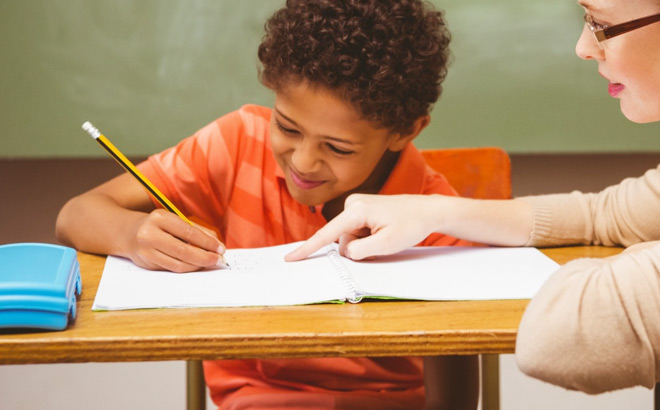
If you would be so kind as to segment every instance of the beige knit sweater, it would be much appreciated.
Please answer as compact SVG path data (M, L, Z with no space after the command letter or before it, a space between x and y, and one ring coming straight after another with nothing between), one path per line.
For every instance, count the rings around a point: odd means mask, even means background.
M594 394L639 385L651 388L660 380L660 166L639 178L630 178L597 194L572 193L523 198L532 205L535 217L533 233L528 245L538 247L575 244L622 245L629 248L619 255L604 259L579 259L566 264L549 279L529 305L520 324L516 348L516 359L521 370L531 376L567 388Z

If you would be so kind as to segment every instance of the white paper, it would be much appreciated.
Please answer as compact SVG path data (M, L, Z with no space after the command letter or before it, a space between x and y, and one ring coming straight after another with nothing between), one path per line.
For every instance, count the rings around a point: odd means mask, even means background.
M141 269L127 259L108 256L92 310L114 310L148 308L266 306L306 304L342 300L350 297L345 284L326 255L328 248L303 261L295 262L284 262L284 256L301 243L295 243L273 247L229 250L224 255L230 267L183 274ZM360 292L366 295L409 299L428 300L525 299L532 297L558 265L535 248L426 247L410 249L396 255L380 257L373 261L357 262L341 257L341 263L353 278Z
M342 260L360 289L368 296L385 295L398 298L429 300L478 300L501 299L530 299L559 265L535 248L456 247L429 248L423 247L409 249L398 254L358 263L347 259Z

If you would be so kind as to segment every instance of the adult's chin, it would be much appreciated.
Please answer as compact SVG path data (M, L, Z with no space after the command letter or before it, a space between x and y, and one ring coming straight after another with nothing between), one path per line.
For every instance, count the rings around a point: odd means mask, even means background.
M656 122L660 121L660 104L656 107L644 106L637 106L630 104L626 101L622 99L620 102L620 107L621 111L626 118L632 122L641 124L648 123Z

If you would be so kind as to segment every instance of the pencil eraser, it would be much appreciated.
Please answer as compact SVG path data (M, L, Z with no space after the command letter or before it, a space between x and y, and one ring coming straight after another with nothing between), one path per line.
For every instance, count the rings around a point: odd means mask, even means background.
M89 121L86 121L82 126L83 130L84 130L90 134L94 139L96 139L101 135L97 128L92 125Z

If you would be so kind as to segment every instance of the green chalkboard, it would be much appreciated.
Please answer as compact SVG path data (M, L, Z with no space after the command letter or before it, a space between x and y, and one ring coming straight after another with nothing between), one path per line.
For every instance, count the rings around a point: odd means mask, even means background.
M146 155L168 147L219 116L247 103L270 105L274 96L257 81L256 49L263 32L263 22L284 2L272 0L47 0L0 1L0 49L4 58L0 75L0 157L60 157L105 155L79 127L85 121L91 121L129 155ZM444 9L453 35L453 60L441 99L434 108L432 122L416 142L421 147L498 145L512 152L567 152L660 151L660 126L631 124L619 113L618 102L608 97L606 81L598 76L595 62L583 62L574 55L574 44L582 28L581 10L572 0L434 0L437 7Z

